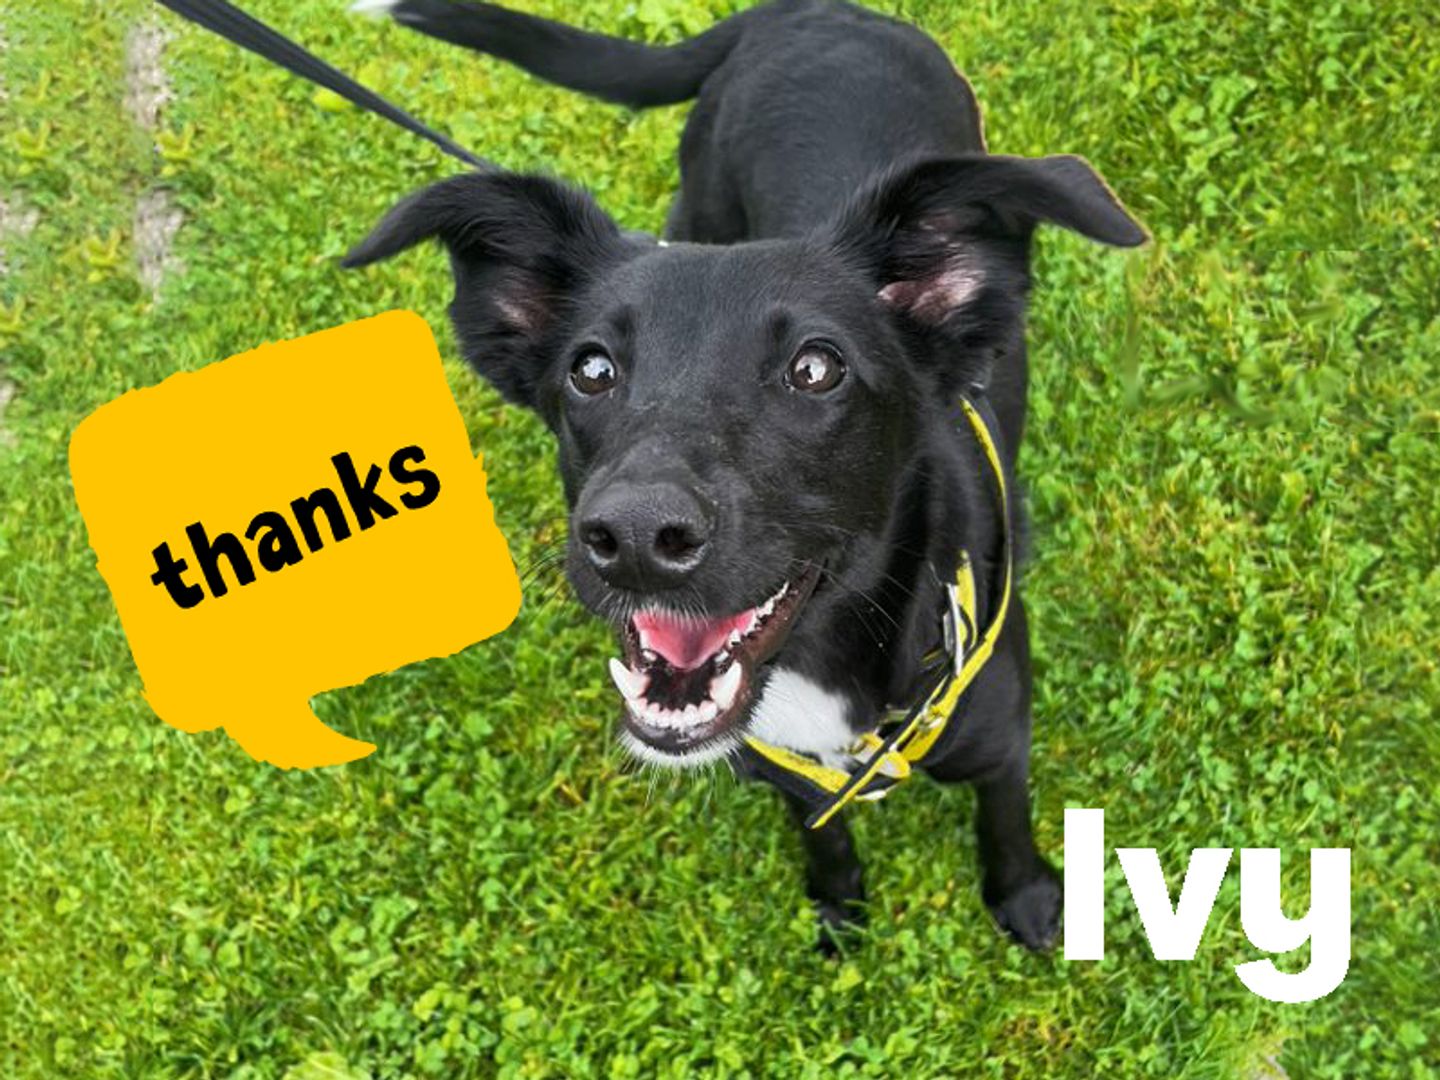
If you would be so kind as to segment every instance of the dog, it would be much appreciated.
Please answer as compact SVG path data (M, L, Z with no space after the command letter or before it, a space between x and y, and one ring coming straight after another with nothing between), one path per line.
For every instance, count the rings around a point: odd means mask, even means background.
M641 762L680 767L740 758L750 738L837 768L888 709L914 700L944 635L947 588L962 560L975 568L975 611L998 627L991 654L962 697L942 749L921 762L932 779L974 785L983 900L1002 929L1031 950L1054 944L1063 899L1056 873L1032 841L1028 792L1032 676L1023 601L1004 570L1009 522L991 479L1010 486L1025 416L1027 365L1024 331L1032 232L1049 222L1110 246L1138 246L1147 235L1089 164L1071 155L1031 159L988 155L975 94L939 46L916 28L837 0L782 0L746 10L673 47L636 44L487 4L430 0L362 0L408 28L511 62L541 79L636 109L695 99L680 142L681 186L661 239L622 231L586 193L545 176L485 170L440 181L402 200L343 261L361 267L433 238L448 250L456 290L449 312L466 360L511 403L536 411L556 437L570 523L565 572L582 604L614 627L624 656L610 665L624 702L619 737ZM865 919L863 872L843 816L803 833L807 884L826 952ZM999 477L989 477L980 440L955 418L958 398L983 393L995 418ZM814 803L788 790L784 797L803 827Z

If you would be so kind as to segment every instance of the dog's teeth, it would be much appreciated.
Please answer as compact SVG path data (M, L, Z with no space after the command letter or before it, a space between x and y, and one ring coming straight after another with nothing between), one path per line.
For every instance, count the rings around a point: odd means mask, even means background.
M732 707L739 689L742 678L741 664L735 661L723 673L712 680L710 688L710 696L720 709L728 709Z
M650 675L634 671L617 658L611 658L609 662L610 675L624 698L632 701L640 699L650 683Z
M686 706L683 713L683 723L688 727L696 725L700 720L700 711L698 706L692 703Z
M648 632L642 628L638 630L639 643L642 653L648 653L653 655L653 651L650 646L650 640Z
M712 721L718 716L719 708L715 701L707 699L698 706L698 711L699 717L702 722L708 723Z
M741 640L741 633L737 630L732 630L727 642L727 646L732 647L739 644Z

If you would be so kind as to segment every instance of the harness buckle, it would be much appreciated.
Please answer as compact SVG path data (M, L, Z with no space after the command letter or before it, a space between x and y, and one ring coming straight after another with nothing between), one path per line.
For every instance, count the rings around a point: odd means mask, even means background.
M964 643L961 637L961 619L958 587L952 583L945 586L946 606L942 621L945 649L951 658L954 677L959 677L964 665Z
M898 781L908 778L911 773L910 763L902 754L893 751L884 755L879 766L879 774Z
M862 767L870 765L876 760L874 755L879 754L877 774L896 780L904 780L910 775L911 769L910 763L899 749L883 752L884 742L877 733L872 731L863 734L852 744L849 753Z

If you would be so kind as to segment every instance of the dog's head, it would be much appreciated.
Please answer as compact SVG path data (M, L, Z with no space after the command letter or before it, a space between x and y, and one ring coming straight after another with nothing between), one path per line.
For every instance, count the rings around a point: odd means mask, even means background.
M1088 165L1076 158L1019 159L980 155L919 162L897 169L862 192L837 220L805 237L721 246L658 243L620 231L588 196L542 176L479 172L445 180L402 201L346 259L346 266L367 265L433 236L449 248L456 289L451 314L467 360L509 400L536 411L556 435L571 520L567 573L582 602L616 627L625 656L610 667L626 703L624 730L629 747L647 760L675 764L709 760L732 750L774 659L824 651L838 616L885 578L887 550L906 529L902 477L923 466L926 445L953 437L950 403L960 387L979 381L1020 334L1028 285L1029 240L1037 222L1054 222L1111 245L1137 245L1145 236Z

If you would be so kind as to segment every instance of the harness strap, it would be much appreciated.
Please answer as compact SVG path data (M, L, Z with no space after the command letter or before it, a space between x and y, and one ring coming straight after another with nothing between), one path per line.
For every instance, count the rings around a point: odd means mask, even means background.
M1003 540L1003 573L994 613L983 631L978 631L978 592L969 553L960 552L954 584L946 589L951 606L946 616L946 656L936 665L940 670L918 701L884 737L880 734L886 723L859 737L851 752L856 764L849 770L834 769L807 756L747 735L743 744L764 777L818 805L805 822L810 829L820 828L853 799L881 799L891 787L909 777L945 734L961 698L993 654L1009 610L1014 574L1013 531L1010 500L999 446L998 423L982 393L960 398L960 406L980 446L996 485Z
M494 169L494 164L474 155L369 89L360 84L263 23L224 0L157 0L163 5L185 18L311 82L330 90L360 107L385 118L431 142L448 155L479 169Z

